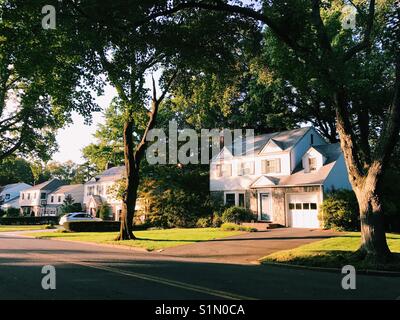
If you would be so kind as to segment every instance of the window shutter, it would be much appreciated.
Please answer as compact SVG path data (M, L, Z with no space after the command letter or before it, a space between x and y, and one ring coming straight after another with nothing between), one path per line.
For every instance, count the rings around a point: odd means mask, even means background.
M267 160L262 160L261 165L262 163L262 172L263 174L267 173Z
M242 175L244 174L244 163L242 162L238 162L237 169L237 175L241 176Z
M249 174L252 175L254 174L254 161L252 161L248 163L249 167Z
M276 173L281 173L281 159L277 159L275 160L276 162Z

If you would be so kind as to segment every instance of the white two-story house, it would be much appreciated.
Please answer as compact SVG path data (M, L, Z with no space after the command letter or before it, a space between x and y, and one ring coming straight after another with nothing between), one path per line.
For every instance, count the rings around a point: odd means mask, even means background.
M333 189L351 189L343 156L339 144L329 144L324 139L313 127L305 127L288 131L266 134L254 137L253 154L248 154L245 150L238 155L230 153L230 148L224 148L217 157L213 158L210 165L210 187L211 195L215 200L220 201L227 205L243 206L253 211L258 221L262 221L274 223L284 226L303 228L319 228L318 209L323 200L324 192Z
M87 213L96 216L98 211L102 205L106 204L111 208L110 218L119 222L122 211L122 200L116 198L115 184L125 177L125 166L118 166L116 167L112 167L106 170L89 181L84 186L84 205ZM138 211L142 210L141 200L138 198L136 205L136 210Z
M84 197L84 184L74 184L72 185L65 185L58 188L52 192L48 194L47 199L47 211L48 215L58 215L62 214L60 207L63 205L67 197L72 197L73 203L77 203L81 204L82 209L84 205L83 201Z
M10 208L14 208L19 209L19 202L20 192L29 188L31 188L31 185L24 183L13 183L15 184L11 184L0 187L0 209L4 210L4 211Z
M50 208L48 205L48 195L66 183L57 179L52 179L42 183L24 190L20 192L19 204L20 208L22 214L26 215L37 216L41 216L50 215Z

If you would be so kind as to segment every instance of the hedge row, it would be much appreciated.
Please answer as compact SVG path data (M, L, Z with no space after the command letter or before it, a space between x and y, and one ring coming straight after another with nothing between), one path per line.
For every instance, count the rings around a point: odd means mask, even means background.
M116 221L73 221L69 222L64 222L63 227L67 230L73 232L110 232L119 231L120 229L120 222Z
M0 224L3 225L33 225L52 224L58 224L59 222L60 217L54 216L40 216L38 217L4 217L0 218Z

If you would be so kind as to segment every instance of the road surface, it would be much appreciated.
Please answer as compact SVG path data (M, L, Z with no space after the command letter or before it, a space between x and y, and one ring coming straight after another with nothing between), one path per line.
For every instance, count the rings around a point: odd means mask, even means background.
M0 299L182 299L186 300L193 299L395 299L400 297L400 278L364 275L357 275L356 290L343 290L341 284L343 275L339 273L321 272L280 267L214 262L205 262L188 257L171 257L156 253L149 253L117 248L61 241L26 238L9 233L0 233ZM56 272L56 290L43 290L41 283L44 276L41 272L44 265L54 265Z

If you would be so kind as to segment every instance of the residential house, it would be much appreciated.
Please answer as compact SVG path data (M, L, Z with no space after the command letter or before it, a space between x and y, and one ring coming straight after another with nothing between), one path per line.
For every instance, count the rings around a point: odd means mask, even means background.
M50 213L48 206L48 195L66 183L60 180L56 179L52 179L42 183L20 192L19 204L21 212L25 215L40 216L49 215Z
M118 166L109 168L89 181L84 186L84 204L87 213L91 214L92 216L96 216L101 206L105 204L110 207L110 218L119 222L122 211L122 200L117 199L113 187L115 187L116 183L125 177L125 166ZM141 202L138 198L136 205L136 210L141 210Z
M72 185L64 185L58 188L54 191L48 194L47 199L47 207L46 207L48 215L61 215L60 207L63 205L64 201L67 197L71 197L74 203L80 203L83 209L84 202L83 204L84 194L84 184L76 184Z
M318 211L323 200L325 192L332 189L351 189L344 159L339 144L330 144L312 127L305 127L288 131L266 134L254 137L253 153L248 153L249 145L244 148L243 152L236 154L230 151L231 147L224 147L220 154L211 161L210 168L210 191L213 198L228 205L243 206L253 211L258 221L270 222L289 227L308 228L319 228Z
M11 184L0 187L0 209L5 211L6 210L10 208L15 208L19 209L19 202L20 192L25 190L31 187L31 185L24 183L13 183L15 184Z

